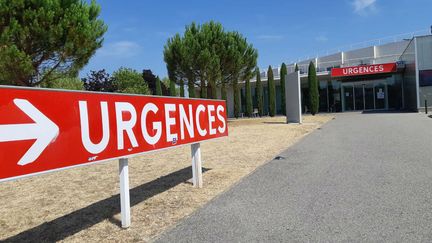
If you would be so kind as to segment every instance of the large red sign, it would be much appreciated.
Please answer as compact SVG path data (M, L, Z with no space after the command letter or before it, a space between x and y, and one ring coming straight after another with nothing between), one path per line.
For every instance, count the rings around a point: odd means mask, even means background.
M7 87L0 87L0 181L10 180L19 177L59 169L117 158L127 157L164 148L193 143L228 135L226 108L225 101L213 100L162 97L85 92L56 91L40 89L27 89Z
M372 74L389 73L396 72L397 68L397 67L396 63L386 63L382 64L364 65L359 66L355 66L339 68L332 68L331 71L331 76L334 77L342 77L351 76L368 75Z

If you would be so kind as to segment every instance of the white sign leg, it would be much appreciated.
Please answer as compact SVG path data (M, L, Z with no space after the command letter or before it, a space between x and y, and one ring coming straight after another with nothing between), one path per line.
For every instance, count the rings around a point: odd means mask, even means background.
M202 188L203 183L202 176L202 164L201 160L200 143L196 143L191 145L192 169L193 178L192 179L194 188L195 187Z
M121 220L122 226L123 228L127 228L129 227L131 223L130 210L130 205L129 184L128 161L128 158L123 158L119 160L119 168L120 186L120 190L121 212Z

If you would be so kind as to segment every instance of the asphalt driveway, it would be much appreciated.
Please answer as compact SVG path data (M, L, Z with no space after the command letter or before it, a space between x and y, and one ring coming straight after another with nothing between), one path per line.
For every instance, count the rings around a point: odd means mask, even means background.
M274 160L262 167L172 229L164 233L157 241L162 242L253 242L259 241L284 242L324 241L411 242L432 242L432 119L418 113L387 113L377 114L345 113L338 114L336 118L285 151L281 155L286 159Z

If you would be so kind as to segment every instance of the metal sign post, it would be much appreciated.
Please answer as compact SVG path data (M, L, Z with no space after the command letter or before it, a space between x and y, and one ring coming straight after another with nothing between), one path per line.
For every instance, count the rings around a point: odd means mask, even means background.
M195 187L202 188L203 184L202 175L202 165L201 158L200 143L195 143L191 145L192 169L193 178L192 179L194 188Z
M123 228L127 228L129 227L131 223L130 210L130 205L129 184L128 161L128 158L121 158L119 161L119 171L120 187L120 191L121 213L121 220L122 226Z

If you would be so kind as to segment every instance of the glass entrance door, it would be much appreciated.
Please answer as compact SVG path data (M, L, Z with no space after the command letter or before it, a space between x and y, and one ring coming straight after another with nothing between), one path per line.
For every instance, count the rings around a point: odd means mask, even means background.
M346 85L342 86L343 104L343 111L353 111L354 109L354 96L353 85Z
M375 86L375 109L386 109L387 105L386 104L386 98L387 94L386 89L386 85L382 83L377 83Z
M372 84L365 84L364 86L364 90L365 106L365 110L371 110L375 109L374 91L374 85Z
M356 111L367 110L377 110L388 109L388 99L387 84L381 81L367 82L344 83L342 86L342 105L343 111L351 111L358 110Z
M355 84L354 87L354 99L355 107L354 105L355 110L364 110L364 102L363 85L361 84Z

